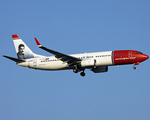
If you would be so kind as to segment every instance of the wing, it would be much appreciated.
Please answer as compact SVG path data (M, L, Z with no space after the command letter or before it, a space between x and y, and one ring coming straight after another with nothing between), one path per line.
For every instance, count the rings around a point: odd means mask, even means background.
M37 44L38 47L42 49L55 55L56 58L64 62L64 63L68 63L69 66L78 65L81 61L82 60L75 57L64 54L53 50L47 48L41 45L37 39L35 37L35 40Z

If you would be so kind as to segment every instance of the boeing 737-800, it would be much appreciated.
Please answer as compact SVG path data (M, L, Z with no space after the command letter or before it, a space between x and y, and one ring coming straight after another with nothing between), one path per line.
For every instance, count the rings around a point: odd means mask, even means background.
M142 62L149 58L149 56L142 53L143 52L132 50L120 50L101 52L88 53L78 54L68 55L49 49L41 45L39 41L35 38L35 40L37 44L38 47L54 55L54 56L47 57L47 56L40 55L33 53L30 49L22 40L19 36L15 34L16 35L12 35L13 40L15 48L18 58L15 58L3 55L3 57L5 57L17 63L17 65L22 66L28 68L38 69L43 70L68 70L72 69L74 73L82 72L80 74L81 76L85 76L85 69L89 69L95 73L107 72L108 70L108 66L119 65L129 64L133 64L133 69L136 69L135 65L139 65Z

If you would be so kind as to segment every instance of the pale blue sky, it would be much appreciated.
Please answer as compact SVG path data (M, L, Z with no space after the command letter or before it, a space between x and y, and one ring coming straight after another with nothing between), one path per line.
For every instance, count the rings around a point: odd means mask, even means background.
M138 65L136 70L133 70L133 65L119 66L120 67L115 66L109 67L108 73L100 73L96 74L86 69L86 75L83 79L79 74L75 74L71 71L44 71L28 69L18 66L13 62L0 56L1 65L0 86L0 120L34 120L32 119L40 120L100 120L149 120L150 116L150 77L149 73L150 63L149 59L140 65ZM44 55L50 56L52 55L38 48L34 40L34 36L45 46L51 49L67 54L90 52L131 49L134 50L138 50L150 56L150 1L146 0L107 0L103 1L97 0L63 0L65 1L57 0L15 0L11 1L5 0L0 0L0 38L1 40L0 55L8 55L13 57L17 57L11 36L13 34L18 34L30 48L33 52Z

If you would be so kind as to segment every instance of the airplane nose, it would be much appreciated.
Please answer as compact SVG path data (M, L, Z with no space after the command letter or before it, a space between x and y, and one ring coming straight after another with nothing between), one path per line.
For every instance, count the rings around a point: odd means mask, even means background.
M146 60L150 57L147 55L145 55L143 56L144 60Z
M146 55L146 59L150 58L148 57L150 56Z

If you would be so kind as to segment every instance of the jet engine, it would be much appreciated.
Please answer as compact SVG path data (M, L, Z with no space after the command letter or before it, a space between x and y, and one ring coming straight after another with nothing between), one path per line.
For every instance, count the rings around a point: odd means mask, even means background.
M108 70L108 66L99 66L101 67L92 68L91 70L95 73L107 72Z

